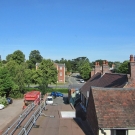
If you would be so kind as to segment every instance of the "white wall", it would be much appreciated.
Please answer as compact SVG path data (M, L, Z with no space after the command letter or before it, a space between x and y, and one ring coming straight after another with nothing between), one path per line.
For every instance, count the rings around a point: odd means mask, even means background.
M110 130L104 130L105 133L106 131L106 135L111 135L111 134ZM103 132L102 134L100 129L99 131L99 135L104 135Z
M135 135L135 130L128 130L127 135ZM112 133L112 134L111 133L111 130L104 130L105 133L106 131L106 135L107 135L116 135ZM101 132L101 130L99 130L99 135L103 135Z
M135 135L135 130L128 130L128 135Z

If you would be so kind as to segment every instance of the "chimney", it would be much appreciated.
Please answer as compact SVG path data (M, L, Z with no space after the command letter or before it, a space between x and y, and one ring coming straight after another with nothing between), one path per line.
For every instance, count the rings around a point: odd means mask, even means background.
M132 55L130 55L130 76L132 81L135 81L135 57Z
M92 69L90 74L90 78L91 77L95 74L94 69Z
M100 70L100 66L99 62L95 62L95 73L100 72L102 72Z
M102 70L102 74L109 73L110 73L110 72L109 68L110 70L108 63L109 62L105 60L104 62L103 60Z

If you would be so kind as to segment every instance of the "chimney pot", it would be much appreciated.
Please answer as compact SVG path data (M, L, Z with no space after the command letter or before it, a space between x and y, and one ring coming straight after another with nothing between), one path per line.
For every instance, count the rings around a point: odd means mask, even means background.
M130 55L130 62L133 62L134 60L134 56L132 55Z

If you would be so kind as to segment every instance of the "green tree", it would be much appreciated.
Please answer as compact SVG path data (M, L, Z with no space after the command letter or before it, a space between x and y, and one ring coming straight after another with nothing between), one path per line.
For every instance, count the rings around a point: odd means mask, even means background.
M5 95L8 96L17 88L17 84L16 86L10 75L8 71L9 70L4 67L3 68L0 68L0 95L3 96Z
M91 70L90 63L89 61L83 61L85 62L81 63L80 67L79 65L79 70L80 74L82 77L82 78L86 80L89 79Z
M7 62L6 67L8 70L10 75L15 82L16 73L17 71L16 72L18 64L13 60L9 60L11 61Z
M25 83L27 84L28 88L32 82L32 70L28 69L25 69L24 74L25 72Z
M6 60L7 62L11 60L12 60L12 54L10 54L6 56Z
M129 74L129 68L128 67L129 61L124 61L119 67L117 71L117 73L120 73Z
M53 61L52 61L49 59L45 60L47 59L43 59L41 63L40 62L39 70L43 71L42 72L42 76L41 80L40 87L42 91L42 93L46 93L46 90L48 86L48 84L55 83L57 82L57 70L55 66L54 65Z
M39 51L38 50L35 50L31 51L31 52L29 56L29 59L28 64L30 69L35 69L36 63L40 63L42 61L43 57L41 56Z
M11 57L13 58L10 58L16 62L16 63L21 64L25 62L25 56L22 51L18 50L14 52Z
M119 68L122 63L118 62L120 61L115 61L114 64L114 72L116 72L117 73Z
M25 90L25 66L23 65L18 65L16 69L15 82L18 86L18 89L20 93L24 93L25 92L24 88Z

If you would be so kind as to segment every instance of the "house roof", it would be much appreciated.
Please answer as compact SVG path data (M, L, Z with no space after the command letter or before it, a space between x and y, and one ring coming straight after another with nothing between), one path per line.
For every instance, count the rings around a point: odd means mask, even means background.
M88 91L89 91L91 86L96 86L98 80L101 76L101 74L102 73L98 72L92 76L82 87L80 90L82 94L83 92L83 94L86 98L87 92Z
M100 87L115 88L123 88L126 84L128 81L127 75L126 74L110 73L105 73L105 74L101 76L101 73L97 73L85 83L81 89L81 91L86 98L87 91L90 90L91 85L92 86Z
M135 88L106 88L96 87L92 87L92 93L95 106L96 113L99 127L102 128L131 128L135 127Z
M65 67L65 62L64 64L62 63L54 63L60 67Z
M127 75L125 74L111 73L105 73L98 81L96 85L98 87L103 87L118 88L123 88L128 81Z

